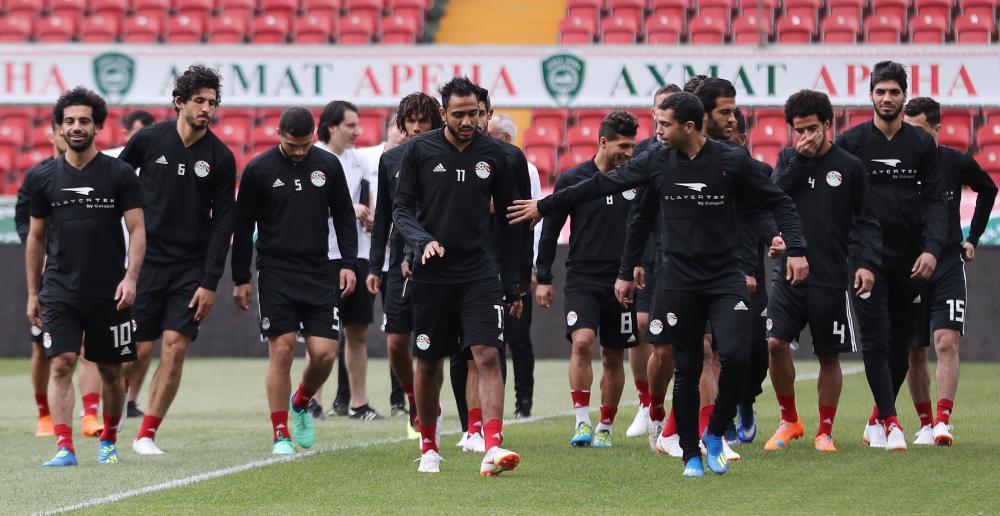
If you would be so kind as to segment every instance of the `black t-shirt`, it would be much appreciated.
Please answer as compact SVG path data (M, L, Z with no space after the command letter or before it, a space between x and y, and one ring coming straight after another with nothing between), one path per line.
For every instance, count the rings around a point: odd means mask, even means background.
M139 171L145 205L144 213L147 231L147 265L164 265L204 263L205 271L201 286L214 291L223 272L235 215L235 199L236 166L232 151L210 131L189 147L185 147L177 131L176 120L167 120L142 129L129 140L119 157Z
M566 211L555 211L545 218L539 243L539 255L536 261L536 273L538 284L552 284L552 266L555 256L557 241L567 217L570 217L570 246L567 264L567 274L583 275L613 282L617 275L624 241L626 224L630 207L637 194L635 188L572 206ZM592 158L560 174L555 185L555 192L568 188L601 172Z
M15 208L15 220L16 230L22 244L26 241L30 227L30 209L32 193L32 182L37 172L55 159L52 157L48 157L31 168L26 172L21 185L18 190Z
M286 157L277 146L256 157L248 164L242 178L237 206L238 215L234 234L232 260L232 277L237 285L249 283L251 276L250 268L253 254L253 236L255 225L258 231L257 244L257 269L272 267L297 272L330 273L331 262L328 258L329 219L332 219L344 266L354 268L357 255L357 234L352 201L340 160L333 154L313 146L302 161L296 162Z
M786 148L781 152L774 176L775 183L795 200L809 245L807 256L811 272L803 284L846 290L849 286L848 255L850 246L852 258L857 266L872 269L881 263L881 237L878 222L871 204L867 172L857 158L841 148L834 146L827 153L816 158L807 158L797 153L794 148ZM774 281L785 282L785 258L775 266ZM855 246L850 243L852 233L855 240Z
M945 198L948 205L948 228L945 249L951 252L961 252L960 246L963 240L961 224L961 212L962 186L969 186L977 195L975 208L970 226L968 241L973 244L977 244L988 223L998 190L992 179L971 156L946 146L939 146L939 158L938 163L941 177L945 185Z
M382 270L386 246L390 246L389 265L390 269L400 266L403 260L405 247L405 240L393 224L392 219L393 205L395 201L400 166L404 150L404 144L383 153L380 158L378 168L378 178L377 199L372 232L372 240L369 259L371 272L376 273Z
M81 170L75 169L62 157L45 165L38 170L33 179L30 216L47 220L47 256L40 297L52 300L113 300L118 283L124 278L126 250L121 220L125 212L143 206L141 190L133 169L125 163L99 153Z
M505 213L517 193L516 177L510 169L507 155L498 141L477 132L464 150L460 151L447 140L443 129L437 129L413 139L406 145L400 170L398 188L394 208L394 221L399 230L418 254L413 273L414 282L449 284L497 276L491 249L491 229L493 218L490 212L490 201L492 197L497 213ZM504 222L501 226L503 248L499 260L505 293L512 295L517 293L520 246L519 229ZM444 257L435 257L421 265L419 256L430 241L438 241L445 250Z

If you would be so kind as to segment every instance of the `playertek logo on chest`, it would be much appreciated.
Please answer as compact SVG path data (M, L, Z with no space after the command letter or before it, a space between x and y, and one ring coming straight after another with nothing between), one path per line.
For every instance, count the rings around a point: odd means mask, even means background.
M80 197L71 197L67 199L54 201L49 204L53 207L58 207L70 205L82 205L89 209L113 209L117 206L115 198L95 197L89 195L94 191L93 187L69 187L61 190L76 193Z
M902 180L907 180L914 179L917 173L917 169L899 168L902 162L900 159L871 159L871 162L878 163L892 168L872 169L869 175L876 176L888 176L893 179Z

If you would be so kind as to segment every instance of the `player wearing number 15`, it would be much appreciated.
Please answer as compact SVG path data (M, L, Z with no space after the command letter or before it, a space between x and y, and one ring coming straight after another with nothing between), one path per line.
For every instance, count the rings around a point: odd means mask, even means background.
M297 107L284 111L279 122L279 145L254 158L244 171L237 206L238 215L233 244L232 263L235 302L242 311L250 308L254 225L258 231L257 252L260 328L269 341L269 363L266 384L273 431L272 454L293 454L292 436L303 449L311 447L314 440L311 416L306 409L311 399L327 379L337 354L340 339L337 290L330 287L339 283L342 298L349 296L355 288L354 262L357 255L357 234L351 197L340 161L332 154L313 147L314 118L308 109ZM290 370L298 331L304 335L310 358L297 391L291 400ZM339 275L336 265L328 259L328 217L332 219L342 260ZM291 433L288 427L289 409L292 417Z
M49 401L58 450L54 458L43 465L51 467L77 465L70 426L73 394L72 377L83 340L87 359L97 363L103 382L104 428L100 437L98 460L103 463L117 463L116 429L124 403L122 363L135 360L136 355L128 307L134 302L137 279L145 253L145 234L140 186L132 168L126 164L97 152L94 139L108 117L105 101L94 92L79 87L62 94L53 111L53 121L69 147L65 155L45 165L35 175L31 204L31 217L26 254L28 298L27 314L33 325L44 327L43 345L50 360ZM126 248L121 223L123 216L129 233L128 267L125 271Z

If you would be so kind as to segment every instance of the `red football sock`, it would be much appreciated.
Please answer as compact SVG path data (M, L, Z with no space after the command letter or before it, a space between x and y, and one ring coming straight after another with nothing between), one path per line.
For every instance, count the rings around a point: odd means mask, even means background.
M288 428L288 411L277 411L270 414L273 430L274 442L282 438L290 438L290 434Z
M82 395L83 410L85 415L90 415L96 417L100 402L100 394L96 392L92 393Z
M899 422L896 416L889 416L883 420L883 425L886 431L888 432L890 428L894 425L898 427L902 430L903 428Z
M832 436L832 428L835 418L837 407L835 406L820 406L819 410L820 421L816 436L823 435L823 434Z
M650 419L654 421L662 421L666 416L665 409L662 401L657 401L655 402L651 402L650 407Z
M794 393L790 394L775 394L778 402L782 420L792 423L798 421L797 409L796 409Z
M675 414L673 408L671 408L665 425L662 434L665 437L669 437L673 435L677 434L677 430Z
M585 407L589 406L590 400L590 391L583 391L571 390L571 397L573 404L574 408L578 408Z
M919 418L921 427L934 424L934 419L932 415L933 409L930 401L926 401L924 402L914 403L914 406Z
M35 394L36 405L38 409L39 417L49 416L50 412L47 398L47 394Z
M501 419L491 419L486 422L483 428L485 441L485 449L487 453L494 447L498 446L503 442L502 427L503 424Z
M473 408L468 411L468 434L483 433L482 413L481 408Z
M117 426L120 420L120 413L118 417L110 416L105 412L103 415L104 427L100 435L100 441L107 441L115 444L117 440Z
M945 399L940 399L937 404L937 409L936 422L940 422L948 425L954 404L953 400Z
M600 424L607 425L612 425L617 412L617 407L612 407L606 406L602 404L600 407Z
M642 407L649 407L651 400L651 394L649 389L649 385L648 381L642 380L635 380L635 386L638 394L639 402Z
M401 387L407 398L409 406L416 406L414 390L413 384L401 384Z
M877 405L872 407L874 408L873 409L870 417L868 423L868 425L875 425L878 420L879 416L879 411Z
M307 391L302 384L300 384L295 394L293 401L293 406L296 410L301 411L305 409L315 394L315 391Z
M706 429L709 423L712 414L714 410L714 404L710 404L705 406L700 409L699 414L699 436L704 435Z
M163 419L149 414L145 414L143 418L139 431L137 434L136 439L146 438L155 439L155 435L159 426ZM286 417L286 423L287 421L287 415Z
M70 452L75 454L75 449L73 445L72 430L70 426L65 424L58 424L54 426L54 432L57 439L57 447L66 447Z
M418 425L421 436L421 453L425 453L430 450L439 451L438 444L436 440L436 424L429 425Z

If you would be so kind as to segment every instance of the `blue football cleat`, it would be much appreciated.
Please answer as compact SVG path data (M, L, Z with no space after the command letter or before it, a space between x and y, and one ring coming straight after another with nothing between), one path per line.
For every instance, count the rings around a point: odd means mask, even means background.
M100 463L107 464L118 463L116 447L115 443L108 441L100 441L98 449L98 462Z
M704 477L704 469L701 456L691 458L685 463L685 467L681 476L688 477Z
M725 474L728 470L728 461L725 454L721 436L716 436L706 432L702 439L705 445L707 458L706 458L708 467L714 474Z
M60 447L53 459L43 463L43 467L59 467L74 466L79 465L75 454L65 447Z
M740 444L736 427L734 423L730 422L725 432L725 438L731 445L735 445Z
M737 405L737 431L740 441L744 443L751 443L755 438L757 431L757 426L755 421L755 417L752 404L741 403Z

